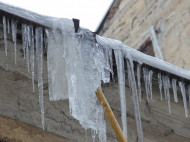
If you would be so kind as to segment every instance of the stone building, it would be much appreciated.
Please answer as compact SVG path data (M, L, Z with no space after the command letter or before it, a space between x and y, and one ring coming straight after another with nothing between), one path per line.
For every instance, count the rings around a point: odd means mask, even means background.
M141 46L151 35L151 31L150 33L151 26L154 26L157 36L158 43L161 49L163 56L164 60L177 66L185 69L190 70L190 66L189 65L190 61L188 57L190 42L189 44L190 29L189 20L190 16L189 11L189 2L182 0L158 0L160 1L152 0L134 0L136 1L128 0L116 0L104 25L103 30L99 33L103 36L111 38L120 40L125 44L138 50L139 50Z
M69 112L69 107L68 100L51 102L49 101L47 79L47 65L46 56L44 56L44 90L45 112L45 130L41 131L41 120L40 109L38 99L38 91L32 92L32 85L31 76L27 70L26 62L23 57L21 38L21 29L18 29L17 40L17 66L14 62L14 53L13 44L11 40L11 34L8 34L8 55L6 56L4 52L3 28L1 23L0 25L0 110L0 141L7 142L54 141L68 141L73 142L92 141L91 135L91 131L85 131L81 126L78 121L72 118ZM116 0L112 7L108 16L100 32L101 35L111 38L120 40L130 46L147 54L154 56L155 52L152 42L150 29L153 25L157 39L162 52L164 60L182 68L190 69L188 57L189 49L189 27L188 23L190 14L189 9L189 2L184 0L162 0L158 1L154 0ZM155 79L153 83L153 93L154 97L152 101L148 103L145 96L143 98L140 107L144 133L146 142L155 142L159 141L176 142L181 141L186 142L190 141L190 118L185 118L182 97L178 103L171 101L172 115L168 114L168 108L167 101L160 101L157 80ZM111 83L103 85L102 88L110 105L120 124L121 124L120 103L118 95L118 87L117 82L112 81ZM138 141L134 115L134 109L128 83L126 86L127 108L128 132L128 140L132 142ZM106 119L107 131L107 136L108 142L116 142L117 139L108 121ZM37 88L37 80L34 87ZM143 87L142 94L145 94ZM180 89L177 93L180 94Z

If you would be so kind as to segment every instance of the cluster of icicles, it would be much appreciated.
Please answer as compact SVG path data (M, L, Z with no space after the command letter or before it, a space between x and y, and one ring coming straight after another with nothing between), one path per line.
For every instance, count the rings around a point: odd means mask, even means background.
M144 138L139 107L139 101L141 102L142 97L141 88L141 81L143 77L144 79L146 98L148 102L153 99L152 88L152 77L154 72L146 67L142 67L142 63L137 63L136 73L134 67L134 62L129 52L124 52L122 48L131 48L122 44L122 42L98 36L95 37L88 29L81 29L76 33L75 33L72 21L67 19L53 20L53 29L46 29L48 53L47 56L48 71L49 91L49 96L51 101L69 99L70 114L75 118L76 118L85 129L91 129L92 131L93 140L95 141L95 135L98 134L100 142L106 142L106 126L104 118L104 112L96 97L95 92L98 87L101 87L101 81L107 84L110 80L110 74L111 72L113 77L113 61L112 52L114 52L117 68L118 79L121 110L122 127L124 135L127 139L127 115L125 85L125 72L124 61L126 58L129 85L133 98L138 138L140 142L144 142ZM39 101L41 112L42 126L44 130L44 117L43 94L43 80L42 76L43 64L43 52L44 42L43 29L37 26L34 30L32 25L22 24L22 40L24 56L29 72L31 71L32 76L33 92L34 90L34 62L36 59L39 97ZM169 113L171 114L170 99L170 89L172 85L175 102L178 102L177 89L177 82L181 90L184 106L185 116L188 117L185 83L173 78L171 80L169 76L158 73L158 81L160 92L160 99L163 99L162 90L164 90L164 97L168 102ZM12 29L12 39L14 44L15 58L15 65L16 63L16 55L17 49L16 45L17 25L17 21L11 19L11 26L9 20L3 15L3 27L5 48L5 52L7 56L7 35ZM189 102L190 104L190 86L188 85ZM34 50L37 53L34 55Z

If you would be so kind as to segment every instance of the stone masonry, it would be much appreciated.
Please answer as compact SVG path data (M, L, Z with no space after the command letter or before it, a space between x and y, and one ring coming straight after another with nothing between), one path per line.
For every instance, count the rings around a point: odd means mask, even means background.
M154 25L157 32L157 37L159 45L161 48L164 58L164 60L177 66L185 69L190 70L190 58L189 60L190 47L190 1L184 0L126 0L122 0L116 11L111 20L107 20L106 24L101 32L101 35L107 37L117 39L123 41L127 45L132 47L138 49L143 42L150 36L150 27Z

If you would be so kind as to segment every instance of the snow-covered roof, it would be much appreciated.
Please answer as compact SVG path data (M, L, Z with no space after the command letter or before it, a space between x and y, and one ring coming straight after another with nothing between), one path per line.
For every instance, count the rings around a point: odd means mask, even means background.
M141 62L141 63L153 68L154 71L159 70L159 72L166 72L164 73L173 76L177 78L181 78L181 80L184 80L189 82L190 78L190 72L181 68L175 66L167 62L161 60L157 58L149 56L134 49L124 45L123 44L122 51L126 53L130 53L130 55L134 61ZM19 20L21 22L25 21L23 22L30 23L36 25L40 25L46 28L52 28L53 26L51 21L53 20L51 19L58 19L54 17L52 17L44 16L27 10L10 5L5 4L1 2L0 3L0 7L1 15L6 15L4 16L12 17ZM105 38L98 36L99 37L109 45L109 44L113 44L113 43L115 40ZM116 41L114 44L117 43Z

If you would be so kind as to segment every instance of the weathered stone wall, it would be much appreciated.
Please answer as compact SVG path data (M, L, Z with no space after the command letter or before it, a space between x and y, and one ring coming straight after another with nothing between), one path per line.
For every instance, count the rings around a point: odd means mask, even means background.
M184 0L122 0L117 10L114 15L110 21L106 23L101 34L107 37L117 39L123 41L127 45L132 47L138 49L143 42L150 36L150 27L154 25L158 32L157 34L158 42L161 48L165 61L169 62L177 66L185 69L190 70L190 58L189 60L190 47L190 1Z

